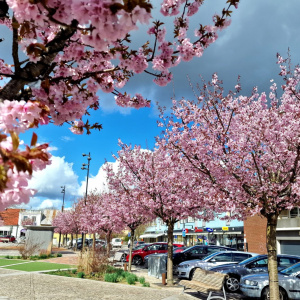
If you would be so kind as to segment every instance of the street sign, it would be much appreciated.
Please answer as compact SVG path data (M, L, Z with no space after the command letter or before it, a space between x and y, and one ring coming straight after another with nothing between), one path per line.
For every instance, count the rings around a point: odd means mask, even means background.
M184 230L182 233L182 237L186 237L186 232Z
M128 233L128 237L131 237L131 233L129 231Z

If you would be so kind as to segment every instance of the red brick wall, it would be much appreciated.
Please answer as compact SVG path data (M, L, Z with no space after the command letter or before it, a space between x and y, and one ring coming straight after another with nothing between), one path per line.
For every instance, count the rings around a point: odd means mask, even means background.
M249 252L253 252L261 254L265 254L267 253L266 246L266 232L267 220L266 218L259 215L258 215L251 217L247 218L244 222L244 230L246 241L248 245L248 250Z

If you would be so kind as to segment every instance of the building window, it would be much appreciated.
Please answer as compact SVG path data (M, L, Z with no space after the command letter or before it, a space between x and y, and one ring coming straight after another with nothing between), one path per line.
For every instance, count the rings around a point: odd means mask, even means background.
M23 216L23 220L24 222L27 218L28 220L28 216Z
M299 209L300 208L296 207L290 210L290 218L295 218L299 216Z

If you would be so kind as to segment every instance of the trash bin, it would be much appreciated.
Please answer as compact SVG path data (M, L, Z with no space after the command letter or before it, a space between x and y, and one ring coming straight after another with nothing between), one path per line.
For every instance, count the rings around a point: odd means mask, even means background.
M161 279L162 278L162 274L167 272L167 255L165 254L152 254L154 255L149 255L148 264L148 275L151 276Z

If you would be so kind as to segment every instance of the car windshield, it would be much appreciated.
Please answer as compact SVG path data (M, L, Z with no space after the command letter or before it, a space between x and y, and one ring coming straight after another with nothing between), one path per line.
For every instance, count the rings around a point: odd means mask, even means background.
M265 257L266 256L253 256L255 257L251 257L247 259L246 259L239 263L239 265L244 265L249 263L258 259L261 259Z
M286 275L290 275L296 273L295 275L298 275L300 272L300 263L296 263L298 264L295 264L279 272L282 274Z

